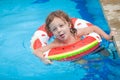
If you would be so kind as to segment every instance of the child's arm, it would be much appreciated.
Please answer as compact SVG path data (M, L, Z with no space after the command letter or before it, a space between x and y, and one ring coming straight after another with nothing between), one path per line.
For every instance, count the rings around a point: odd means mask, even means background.
M102 36L107 40L112 40L114 34L113 33L112 31L109 35L103 31L103 30L98 27L94 26L89 27L92 28L94 32L95 32Z
M110 40L111 41L113 37L114 33L115 32L111 32L110 35L106 34L103 30L98 27L94 26L91 26L89 27L77 29L77 36L80 37L86 35L87 35L92 32L96 32L97 33L101 36L103 36L106 40Z
M86 28L81 28L77 29L77 36L80 37L87 35L92 32L93 32L93 29L89 27L84 27Z

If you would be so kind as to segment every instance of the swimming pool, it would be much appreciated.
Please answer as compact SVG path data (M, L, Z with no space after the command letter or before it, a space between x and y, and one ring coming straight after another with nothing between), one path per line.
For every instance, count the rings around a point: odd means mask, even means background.
M103 30L109 33L110 30L108 25L105 19L98 0L46 0L23 0L25 1L17 0L0 0L0 52L0 79L3 80L55 80L91 80L89 79L96 80L110 80L119 79L120 73L119 71L118 73L120 63L120 59L112 59L112 57L108 58L104 58L100 60L93 60L100 56L101 55L90 55L83 57L88 60L89 64L80 64L73 62L62 62L54 61L54 65L45 65L34 55L33 54L30 47L30 41L33 34L39 26L43 24L48 14L52 11L59 9L63 10L67 13L72 17L81 18L85 19L91 22L96 25L100 26ZM105 48L109 48L109 51L113 51L117 53L116 49L110 48L115 46L114 45L113 43L110 43L105 40L104 39L102 44L105 44Z

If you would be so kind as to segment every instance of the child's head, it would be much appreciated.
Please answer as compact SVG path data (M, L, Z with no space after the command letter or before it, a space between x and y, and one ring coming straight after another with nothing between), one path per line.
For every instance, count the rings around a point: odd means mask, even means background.
M58 10L56 11L55 11L49 14L46 20L46 26L45 27L48 34L49 34L53 32L50 30L50 24L53 22L54 18L58 18L62 20L63 21L65 22L63 23L67 23L70 28L70 32L74 34L76 31L73 27L73 24L71 20L67 14L62 11Z

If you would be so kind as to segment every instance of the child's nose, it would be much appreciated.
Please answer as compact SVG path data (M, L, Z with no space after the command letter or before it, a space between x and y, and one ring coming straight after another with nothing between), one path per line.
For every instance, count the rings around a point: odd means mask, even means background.
M60 32L61 32L61 28L58 28L57 31Z

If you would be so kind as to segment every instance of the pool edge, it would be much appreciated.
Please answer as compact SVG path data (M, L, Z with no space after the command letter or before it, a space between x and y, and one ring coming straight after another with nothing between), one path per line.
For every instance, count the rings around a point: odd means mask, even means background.
M120 2L119 0L113 0L115 1L109 0L111 1L104 0L100 0L100 4L101 3L104 14L105 17L108 22L108 26L109 25L111 30L115 31L116 33L114 37L114 39L115 45L119 54L118 54L120 58L120 27L119 29L120 21L120 13L119 15L120 8L120 4L119 6Z

